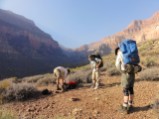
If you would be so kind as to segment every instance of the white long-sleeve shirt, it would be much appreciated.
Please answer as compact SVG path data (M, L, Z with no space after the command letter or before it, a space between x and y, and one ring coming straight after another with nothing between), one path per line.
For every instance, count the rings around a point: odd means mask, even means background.
M101 60L102 59L96 58L90 62L91 66L93 70L94 71L98 70L98 69L97 65L101 63L103 61Z
M123 55L121 51L119 50L117 55L115 64L118 70L126 71L125 70L125 65L123 61Z

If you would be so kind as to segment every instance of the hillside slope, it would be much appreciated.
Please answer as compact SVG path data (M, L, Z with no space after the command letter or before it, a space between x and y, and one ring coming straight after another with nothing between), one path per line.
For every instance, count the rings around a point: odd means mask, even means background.
M90 89L90 87L89 86L78 88L80 89L72 90L68 91L68 92L56 94L54 92L53 95L43 98L20 103L21 102L16 102L8 104L2 105L3 108L10 110L15 110L12 112L14 112L19 115L19 117L27 119L43 118L46 119L101 119L154 119L154 114L152 109L150 106L153 102L156 96L157 92L157 90L159 87L158 83L154 82L148 82L136 80L135 87L134 86L135 91L134 110L134 111L127 115L125 115L121 114L118 110L122 101L123 93L122 95L122 90L120 86L120 77L111 77L103 76L102 81L104 85L98 90ZM70 101L71 97L79 98L79 101ZM55 87L50 87L49 89L54 91Z
M159 78L158 71L159 61L157 60L159 55L159 40L152 40L144 42L144 44L139 44L139 52L141 59L141 63L143 70L138 74L136 76L134 89L135 93L134 106L134 110L130 114L126 115L121 114L118 110L123 100L123 94L122 89L120 85L120 76L115 75L114 71L116 69L114 65L115 57L114 53L103 58L105 66L105 70L103 70L101 77L101 81L102 85L98 90L90 89L90 83L84 83L85 81L81 84L84 86L79 88L62 93L55 93L56 86L52 83L48 86L37 87L41 90L46 88L52 91L54 94L47 96L43 96L40 98L22 102L14 102L6 104L0 105L0 108L8 111L11 110L15 114L19 116L19 118L26 119L157 119L155 113L153 108L152 110L152 105L157 97L159 93L159 84L157 81ZM39 80L47 80L43 82L47 82L54 79L53 78L52 74L47 74L33 77L27 77L24 79L19 79L21 80L31 82L37 86ZM85 80L90 76L85 76L85 73L89 71L90 67L88 65L83 67L77 68L73 71L77 71L75 78L80 79L82 76L81 80ZM74 101L70 100L73 98L77 98L80 100ZM111 69L113 75L109 75L109 69ZM148 79L150 81L144 81Z

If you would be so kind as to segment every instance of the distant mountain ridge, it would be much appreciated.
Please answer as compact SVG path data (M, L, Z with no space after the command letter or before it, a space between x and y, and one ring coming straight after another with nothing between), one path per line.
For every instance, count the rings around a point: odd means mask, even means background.
M126 38L133 38L138 42L142 42L146 40L156 39L159 38L159 12L156 12L151 18L144 20L137 20L133 21L130 25L122 31L115 34L111 36L106 37L96 42L92 43L88 45L81 46L81 47L74 50L66 48L62 48L50 35L44 32L35 25L34 22L20 15L18 15L9 11L3 10L0 9L0 67L0 78L3 78L12 76L16 76L20 77L25 76L37 74L51 72L55 66L61 65L66 66L76 66L88 63L88 59L87 58L88 54L99 51L103 55L109 54L117 45L120 41Z
M135 20L126 28L123 31L116 33L115 34L104 38L98 41L87 45L81 46L81 47L76 49L76 51L81 51L85 52L93 50L100 51L102 52L101 47L104 46L106 47L103 50L107 53L106 51L111 52L111 50L115 48L120 41L124 39L131 38L137 41L137 42L141 42L146 40L157 39L159 38L159 12L156 12L153 16L145 20Z
M1 10L0 8L0 62L0 78L3 78L13 76L17 76L19 77L28 75L32 75L41 73L52 72L54 66L60 65L69 66L74 59L72 59L66 55L57 42L48 34L39 29L34 23L34 22L22 16L16 14L9 11ZM77 62L73 63L76 64Z

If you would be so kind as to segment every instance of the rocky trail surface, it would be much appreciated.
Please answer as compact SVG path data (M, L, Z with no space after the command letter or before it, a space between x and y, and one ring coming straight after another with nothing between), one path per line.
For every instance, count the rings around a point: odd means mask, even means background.
M154 113L152 108L151 105L153 103L158 92L157 91L159 88L158 82L149 82L136 80L134 90L135 88L134 109L130 114L125 115L121 114L118 110L122 102L123 94L122 95L122 90L120 84L120 77L109 77L103 76L102 79L102 84L103 84L99 89L95 90L90 88L90 86L84 86L77 89L72 90L62 93L54 93L54 91L55 87L46 87L50 90L54 90L53 91L52 95L46 96L41 98L28 101L24 102L16 102L2 105L3 108L6 108L13 111L14 112L18 115L20 119L155 119L154 117Z

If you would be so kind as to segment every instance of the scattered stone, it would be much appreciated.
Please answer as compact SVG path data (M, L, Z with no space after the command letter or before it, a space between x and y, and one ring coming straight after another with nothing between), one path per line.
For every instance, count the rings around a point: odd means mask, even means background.
M76 115L82 112L82 109L78 108L74 108L76 109L73 109L72 114L75 115Z
M27 112L32 112L36 110L36 108L32 107L31 109L30 106L27 110Z
M93 111L93 116L96 117L100 114L100 112L96 110Z
M49 104L48 104L44 106L43 109L45 109L49 107Z
M80 99L78 98L73 97L68 100L72 101L80 101Z
M40 92L44 95L50 95L52 92L47 89L45 89Z
M99 100L99 97L96 97L95 100Z

